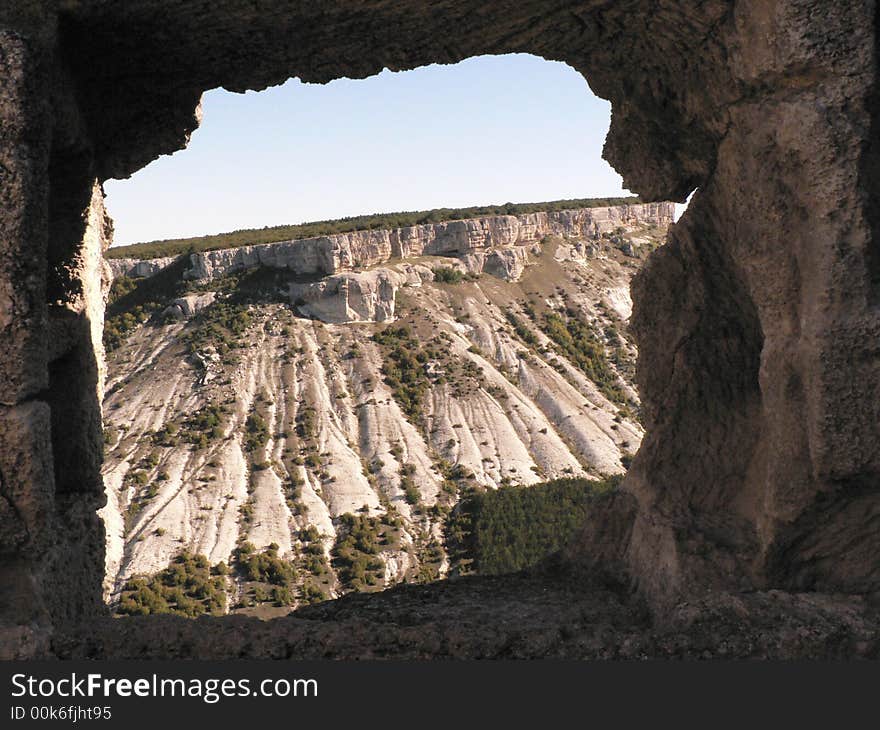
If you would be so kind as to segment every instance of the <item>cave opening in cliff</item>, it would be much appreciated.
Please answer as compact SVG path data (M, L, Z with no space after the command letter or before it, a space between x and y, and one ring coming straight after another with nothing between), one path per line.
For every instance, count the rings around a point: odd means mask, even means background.
M235 611L271 618L312 600L449 575L517 571L565 544L585 517L585 498L614 486L629 466L644 435L635 376L636 347L627 323L632 311L629 282L663 238L676 213L671 203L642 204L623 189L621 177L600 158L611 110L570 66L516 54L312 86L293 80L264 92L204 94L201 123L186 150L152 163L126 181L108 181L104 187L117 230L108 260L113 276L104 328L107 368L104 414L107 555L105 595L121 613ZM535 535L511 549L489 549L475 558L469 525L494 510L528 533L512 516L527 508L541 516L552 505ZM480 496L502 487L529 489L521 506ZM203 584L199 598L167 588L178 579Z
M0 4L0 175L2 371L0 544L6 589L0 607L0 656L567 656L876 656L879 418L876 210L877 27L874 3L763 2L359 2L77 2ZM608 127L587 134L574 112L587 87L546 100L551 83L530 85L525 71L483 85L474 101L495 100L488 124L460 80L409 102L367 91L333 107L301 94L287 122L264 125L281 106L239 116L234 133L214 138L214 150L239 154L232 163L161 181L161 168L192 158L209 137L221 91L205 95L206 121L188 152L145 165L185 147L199 124L199 100L208 89L267 89L295 77L356 93L379 81L424 77L379 73L510 52L541 54L572 65L615 110L603 152L646 201L680 200L699 187L688 213L656 251L667 203L524 212L502 202L597 194L590 190L519 189L547 168L585 172L576 155ZM442 544L437 524L473 496L470 517L491 529L494 515L538 515L537 484L551 479L564 506L566 485L620 472L638 448L624 481L587 519L573 507L557 522L583 530L563 564L577 567L548 598L542 574L524 592L516 579L467 581L329 605L264 631L258 621L105 621L101 582L134 613L277 612L351 590L374 591L403 579L427 580L460 567L468 539ZM430 219L405 239L413 260L374 261L402 248L399 229L315 234L310 245L190 255L187 241L178 260L119 263L102 187L106 181L119 244L397 208L500 203L464 223ZM309 262L321 278L291 301L231 299L278 287L241 270L272 258L277 262ZM638 593L598 615L571 589L607 575ZM125 213L122 182L154 180L158 194L141 196L148 227ZM625 375L635 356L629 329L636 330L645 433ZM484 553L486 573L506 569L521 556L521 548ZM113 266L118 275L101 347L105 289ZM206 190L242 182L195 217ZM418 197L436 180L463 199ZM597 643L606 614L620 631ZM107 551L96 513L106 498ZM657 632L635 618L645 601ZM362 130L347 142L329 133L342 127ZM576 140L557 132L556 122L578 127ZM277 218L267 213L275 191L283 201Z

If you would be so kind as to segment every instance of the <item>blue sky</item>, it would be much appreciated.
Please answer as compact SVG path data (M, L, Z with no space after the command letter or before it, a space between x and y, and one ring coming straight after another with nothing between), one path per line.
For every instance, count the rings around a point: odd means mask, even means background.
M258 93L234 94L214 89L203 96L203 121L186 150L159 159L127 180L106 182L107 205L116 222L116 244L300 222L366 213L628 194L619 175L600 156L610 120L610 104L594 96L583 77L567 65L524 55L475 57L453 66L434 65L402 73L385 72L365 80L341 79L326 85L307 85L296 80Z

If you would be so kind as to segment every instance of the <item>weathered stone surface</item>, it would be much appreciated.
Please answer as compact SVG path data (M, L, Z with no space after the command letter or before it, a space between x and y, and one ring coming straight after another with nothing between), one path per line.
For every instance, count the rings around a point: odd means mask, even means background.
M495 216L429 224L387 230L355 232L191 254L191 267L186 276L198 280L208 280L258 266L287 269L299 275L332 275L344 271L368 267L387 262L391 258L411 258L424 255L443 256L478 256L493 248L508 249L533 243L548 235L579 239L594 238L617 228L640 225L666 227L672 222L675 207L670 203L653 203L509 216ZM111 262L111 266L143 275L152 275L171 263L172 259L157 259L138 263L122 258L118 264ZM490 265L508 279L514 256L523 259L525 251L492 258Z
M15 658L38 648L50 626L50 600L64 600L63 596L54 597L51 563L55 555L56 533L52 453L49 435L50 411L45 403L32 401L15 407L0 407L0 517L2 524L0 531L0 579L4 588L0 593L0 659Z
M46 366L46 324L45 279L47 182L45 172L48 162L49 132L45 97L47 90L44 74L40 69L37 55L23 38L0 27L0 403L12 405L44 388L48 381Z
M27 542L28 535L26 526L18 514L12 502L4 495L0 494L0 554L14 554L22 551Z
M207 280L259 266L289 269L297 274L308 275L326 275L353 268L371 266L388 260L392 254L390 231L358 232L291 241L257 245L192 254L188 277L197 280Z
M111 279L115 279L119 277L124 276L131 278L140 278L153 276L168 266L175 262L174 258L165 257L151 260L143 260L126 258L120 259L111 258L106 260L109 267Z
M300 313L330 323L367 322L381 322L394 320L396 290L407 281L404 275L388 269L376 269L366 272L342 274L325 278L314 284L291 284L290 290L291 302Z
M33 401L10 408L3 407L0 413L0 492L8 506L8 513L16 515L16 534L23 532L27 537L27 548L35 553L46 551L52 540L52 526L54 503L51 450L49 442L49 426L50 410L45 403Z
M315 529L329 551L345 528L339 517L350 512L397 524L405 538L382 548L375 557L384 563L383 586L416 579L424 565L424 552L414 549L407 536L442 533L445 478L437 467L438 455L468 477L467 485L492 490L508 484L530 485L552 479L623 473L643 435L637 420L564 354L559 353L522 307L522 295L579 310L619 357L607 364L620 388L633 399L630 345L602 334L622 324L615 314L636 270L612 242L603 240L600 259L559 265L553 255L560 238L547 242L490 251L534 252L524 284L508 283L489 275L457 283L434 281L436 272L453 267L464 273L465 264L453 257L420 257L413 261L395 260L377 269L333 275L317 282L292 284L291 307L278 302L278 271L254 272L254 280L272 281L272 286L248 291L248 323L237 328L234 358L217 353L223 341L200 338L187 366L180 361L196 327L143 324L108 355L108 386L103 409L108 436L104 468L108 505L101 513L107 528L107 594L114 603L130 578L162 571L182 549L233 565L235 547L245 540L259 549L275 543L282 558L301 553L301 535ZM422 404L424 418L413 418L388 376L389 352L372 338L378 328L361 324L399 318L427 359L418 365L434 382ZM190 438L174 439L158 449L154 437L217 402L226 404L218 432L194 448ZM249 416L265 412L267 422L284 421L258 450L249 449ZM317 436L320 444L320 470L291 456ZM333 598L346 588L332 564L319 578ZM248 590L236 574L230 579L228 611L237 611L239 590ZM532 344L511 330L510 313L531 330ZM303 566L291 586L293 594L316 577ZM438 574L455 569L454 556L440 557ZM243 291L218 282L233 302ZM640 227L626 234L638 239L647 234ZM631 529L632 514L615 522ZM302 314L334 325L320 327ZM284 485L293 483L300 488L292 496ZM273 469L254 469L264 459ZM653 243L662 244L662 231L656 231ZM450 555L440 545L432 555ZM483 253L476 269L483 272Z
M101 422L103 298L106 281L102 252L111 235L101 190L89 173L90 161L77 146L77 115L70 103L73 90L51 82L53 71L50 63L53 22L27 35L10 31L0 22L0 256L0 466L3 495L3 599L0 605L0 657L13 657L41 651L52 621L102 610L94 582L101 565L101 527L94 513L103 499L101 476ZM37 5L20 10L39 26ZM71 503L69 493L79 494Z
M611 588L593 583L583 575L564 574L547 576L512 576L450 580L428 586L407 586L372 595L355 595L299 610L287 617L267 622L241 617L186 619L167 616L95 620L64 628L54 639L53 651L62 658L177 659L189 658L358 659L538 659L635 659L658 658L695 659L805 659L880 658L880 634L876 610L859 597L769 592L744 594L722 593L678 607L664 626L653 626L644 605Z
M634 284L634 323L640 346L639 376L648 434L626 485L641 502L629 554L632 568L649 593L673 595L709 588L744 586L861 592L879 588L880 448L880 363L875 345L880 315L874 304L872 256L877 243L869 215L876 204L864 173L865 140L856 129L868 130L872 111L874 35L867 4L855 3L843 8L802 3L739 3L727 33L733 41L730 71L745 96L728 111L730 127L718 148L714 173L703 181L686 215Z
M508 281L517 281L521 276L528 262L529 255L541 252L519 248L506 248L494 250L486 254L482 268L483 272Z
M402 286L420 286L422 282L434 280L434 273L428 264L396 263L393 268L382 268L331 275L314 282L295 282L290 284L290 300L300 314L328 323L375 322L392 321L395 317L395 303L398 289ZM509 282L518 281L532 257L541 255L540 245L528 246L517 245L469 253L441 262L443 266L472 274L486 273Z
M216 296L216 292L204 292L191 294L175 299L173 303L163 311L163 316L172 317L179 319L189 319L197 313L214 303Z

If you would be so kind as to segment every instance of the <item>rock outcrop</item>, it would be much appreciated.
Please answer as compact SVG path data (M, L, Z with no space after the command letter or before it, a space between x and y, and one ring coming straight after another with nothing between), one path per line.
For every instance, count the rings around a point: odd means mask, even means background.
M122 276L133 278L149 277L155 275L174 262L174 258L162 257L164 258L145 260L126 258L108 258L107 260L112 280Z
M624 575L662 618L678 600L723 591L772 589L871 594L880 589L880 404L880 311L878 79L876 7L868 0L834 4L817 0L598 3L519 0L443 2L332 0L318 4L262 4L259 13L248 0L221 0L198 13L187 0L24 2L0 4L0 242L0 398L3 439L0 461L5 521L19 519L28 529L5 532L3 575L11 590L0 608L2 656L44 651L52 626L69 618L101 613L101 527L94 514L103 499L100 473L101 289L106 272L96 251L109 242L111 227L102 209L101 181L128 176L151 161L185 146L200 119L199 98L205 89L256 90L298 76L309 83L457 61L477 54L527 52L570 63L613 107L605 156L644 200L681 200L698 188L688 211L634 285L634 323L640 346L639 378L648 434L623 487L635 501L631 530L618 530ZM585 540L580 553L587 566L606 552Z
M621 227L644 226L666 227L673 221L674 207L673 203L652 203L511 216L499 216L435 223L381 231L364 231L191 254L191 267L187 275L194 280L209 280L259 266L286 269L300 275L324 276L378 265L394 258L408 259L424 255L465 257L477 255L504 278L510 278L512 271L519 271L524 252L484 253L491 249L509 249L534 243L547 236L577 239L593 239ZM144 263L144 270L151 265L158 271L172 260L159 259Z
M292 284L290 288L291 302L300 313L329 323L372 322L384 322L394 319L397 288L406 281L406 277L388 269L378 269L367 272L341 274L325 278L314 284Z
M172 304L163 311L163 316L170 317L177 319L188 319L215 302L216 296L216 292L206 292L199 294L191 294L175 299Z
M509 282L518 281L529 262L543 253L539 241L554 238L564 239L556 258L576 260L590 258L586 250L598 251L597 241L615 231L652 228L664 230L672 223L674 210L672 202L577 209L556 212L469 219L386 230L356 232L189 254L190 265L184 274L187 279L204 282L261 267L285 270L299 277L322 277L319 281L295 282L290 285L290 298L302 314L330 323L387 321L393 319L396 290L403 285L419 286L422 279L433 279L430 267L407 264L365 272L360 269L423 256L446 257L451 261L440 263L476 276L483 272ZM146 260L108 259L113 277L141 278L154 276L176 261L173 257ZM204 305L189 301L174 302L167 315L187 318ZM627 255L635 257L637 242L627 237Z
M497 249L483 253L470 255L475 259L473 266L468 261L468 269L476 273L484 272L506 281L519 281L529 261L529 256L541 256L541 248L533 246L529 248L507 248Z
M363 231L314 238L250 246L191 254L192 266L188 274L190 278L198 280L209 280L240 271L262 266L289 270L300 275L328 275L351 269L373 266L388 260L393 254L390 231Z

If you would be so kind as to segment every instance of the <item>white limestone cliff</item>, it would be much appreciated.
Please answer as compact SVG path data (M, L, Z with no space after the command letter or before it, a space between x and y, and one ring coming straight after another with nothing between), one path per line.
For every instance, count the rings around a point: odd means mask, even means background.
M407 259L425 255L459 257L497 248L523 246L536 243L547 236L584 240L595 239L620 227L647 226L665 227L673 221L674 207L673 203L651 203L510 215L503 215L426 224L388 230L360 231L196 253L191 254L187 278L204 281L260 266L285 269L299 275L328 275L375 266L397 258ZM125 259L109 259L114 276L124 275L136 277L153 275L175 259L166 258L144 261ZM493 266L506 270L504 263L498 260Z

